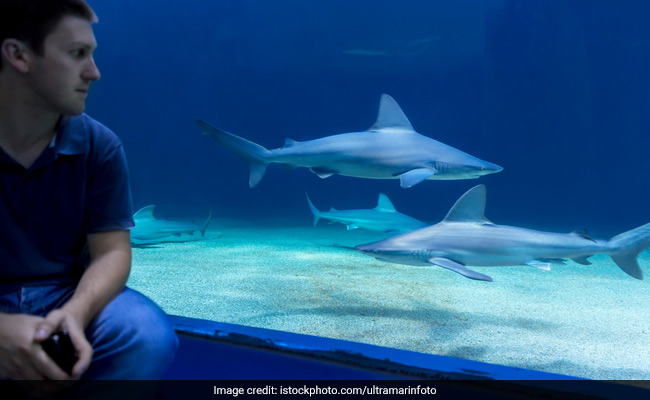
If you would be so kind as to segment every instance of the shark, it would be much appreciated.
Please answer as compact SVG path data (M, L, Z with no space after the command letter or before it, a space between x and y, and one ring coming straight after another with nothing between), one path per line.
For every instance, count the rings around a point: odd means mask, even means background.
M301 142L287 138L281 148L269 150L258 144L215 127L202 120L197 120L197 125L204 134L208 135L250 165L249 187L255 187L261 181L269 164L274 163L282 164L290 168L305 167L309 169L321 178L328 178L335 174L352 177L375 179L399 179L402 188L408 188L428 179L452 180L477 178L484 175L500 172L503 168L497 165L480 159L416 132L396 101L390 95L382 94L380 101L378 116L374 125L365 131L339 134Z
M308 195L306 195L308 203L314 218L313 221L315 227L321 218L326 219L334 223L340 223L346 225L347 229L351 230L359 228L372 231L379 232L401 233L421 228L427 226L427 224L397 211L388 197L384 193L379 193L378 202L376 207L372 209L337 210L332 208L327 212L318 210L311 201Z
M211 209L206 220L201 224L196 224L188 222L156 219L154 215L155 205L150 205L142 208L133 215L135 226L131 231L131 243L136 245L151 244L180 240L182 234L192 235L196 232L200 232L201 237L205 237L205 232L212 216Z
M347 55L358 56L380 56L387 57L400 56L404 57L420 55L426 51L436 41L440 40L440 36L434 36L432 37L425 37L417 39L407 40L394 40L389 42L387 46L356 47L343 50L342 53Z
M620 234L608 240L594 240L583 228L570 233L552 233L511 226L499 225L493 223L485 217L486 185L478 185L469 190L459 198L443 220L437 224L402 234L383 240L357 246L353 249L383 261L408 265L431 265L450 270L468 278L483 281L492 281L491 277L468 268L466 266L511 266L526 265L548 270L552 264L564 264L567 259L583 265L590 265L589 257L596 254L608 254L622 271L640 281L644 277L637 260L638 254L650 245L650 223Z

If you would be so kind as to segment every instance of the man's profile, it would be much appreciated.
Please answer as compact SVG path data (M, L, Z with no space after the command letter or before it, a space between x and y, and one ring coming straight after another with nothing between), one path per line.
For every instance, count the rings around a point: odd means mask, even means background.
M83 113L89 89L101 76L92 56L97 46L92 25L98 18L84 0L0 0L0 222L0 378L16 379L160 379L171 362L177 345L177 338L164 313L154 303L138 292L125 287L131 264L129 230L133 225L128 171L124 149L118 137L105 126ZM69 375L43 350L42 342L60 331L66 331L78 357Z

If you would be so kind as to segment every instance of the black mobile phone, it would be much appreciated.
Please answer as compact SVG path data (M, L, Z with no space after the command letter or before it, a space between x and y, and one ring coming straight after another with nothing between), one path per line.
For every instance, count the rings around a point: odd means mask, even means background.
M62 370L71 375L73 366L78 361L78 356L67 331L63 330L64 331L57 332L53 334L47 339L41 343L42 346L45 351L59 366Z

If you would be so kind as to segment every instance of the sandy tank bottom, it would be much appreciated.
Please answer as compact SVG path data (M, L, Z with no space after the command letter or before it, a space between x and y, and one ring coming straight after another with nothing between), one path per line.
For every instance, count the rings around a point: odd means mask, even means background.
M495 278L493 282L474 281L437 267L418 267L385 263L343 247L375 241L388 236L359 230L348 231L341 225L292 225L280 220L259 224L238 220L220 220L207 232L205 240L180 243L168 243L142 248L134 248L132 272L128 285L153 299L168 313L177 315L346 340L594 379L650 380L650 299L648 282L635 280L621 272L606 254L590 258L594 265L586 266L569 261L566 266L553 266L551 272L530 267L475 267ZM640 264L646 276L650 276L650 256L647 251L641 254Z

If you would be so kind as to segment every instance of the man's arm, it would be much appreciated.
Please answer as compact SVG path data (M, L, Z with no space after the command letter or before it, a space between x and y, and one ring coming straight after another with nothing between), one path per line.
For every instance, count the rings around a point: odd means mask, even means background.
M81 279L72 298L61 308L74 316L85 329L93 318L114 298L124 289L130 272L131 262L130 231L126 230L88 234L88 244L91 262Z
M90 264L84 273L71 299L61 308L50 312L36 334L36 341L44 340L57 330L64 328L68 330L71 339L79 355L79 359L73 369L72 378L79 378L90 364L93 352L84 332L90 322L107 304L123 290L129 275L131 264L130 232L126 230L120 230L88 234L88 244L91 260Z

